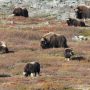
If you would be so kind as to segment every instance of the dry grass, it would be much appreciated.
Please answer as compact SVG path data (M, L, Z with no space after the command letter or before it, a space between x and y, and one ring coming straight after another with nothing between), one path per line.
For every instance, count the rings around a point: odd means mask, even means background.
M4 18L4 20L9 21L14 21L14 23L12 24L8 23L4 24L0 24L0 40L6 41L8 46L11 51L14 51L14 53L2 54L0 56L0 75L1 73L2 77L0 77L0 90L78 90L77 87L78 85L82 85L84 88L84 85L90 85L90 60L90 40L81 42L75 42L71 40L71 37L75 34L81 34L86 35L89 37L90 37L89 32L90 34L90 28L76 27L68 27L65 22L62 22L58 21L54 18L49 18L51 17L46 18L42 17L43 18L28 18L26 19L22 17L16 17L12 18ZM71 61L69 62L64 60L63 53L64 49L62 48L56 48L43 50L40 46L40 40L43 35L48 32L51 32L49 31L54 31L54 32L62 34L66 36L68 41L68 45L74 50L76 54L84 55L86 58L86 60L84 61ZM22 73L23 71L23 69L26 63L30 62L32 61L36 61L40 62L41 66L41 76L34 78L29 77L27 78L23 77ZM9 75L12 77L7 77L7 75ZM75 88L74 86L75 84Z

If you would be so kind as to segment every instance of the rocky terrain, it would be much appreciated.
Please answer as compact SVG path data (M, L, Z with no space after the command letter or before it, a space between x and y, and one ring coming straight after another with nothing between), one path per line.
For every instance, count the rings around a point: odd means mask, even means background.
M47 16L52 15L56 17L57 17L57 19L65 20L66 19L69 17L75 17L74 9L77 5L84 4L90 4L90 2L87 0L2 0L0 3L0 12L2 12L4 14L12 14L14 8L17 7L25 7L27 8L29 12L29 16L31 17L40 16Z

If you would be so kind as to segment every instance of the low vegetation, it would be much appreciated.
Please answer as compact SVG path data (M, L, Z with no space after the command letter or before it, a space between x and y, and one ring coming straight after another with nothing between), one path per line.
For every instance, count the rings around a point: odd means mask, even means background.
M4 18L4 20L8 21L10 20L14 22L11 25L10 23L2 24L0 22L0 40L6 41L9 48L9 50L14 51L13 53L4 54L0 54L0 90L87 90L85 89L89 90L90 88L90 79L89 81L90 75L90 39L89 39L86 41L80 41L75 42L71 39L73 35L77 35L79 34L87 36L90 38L90 28L88 27L82 28L84 27L69 27L65 22L61 22L57 20L54 18L49 17L45 18L44 17L40 18L26 18L28 19L21 17L16 17L12 18ZM63 55L64 49L65 48L55 48L45 49L43 50L40 46L40 40L43 35L48 32L51 32L52 30L53 32L65 35L68 41L68 45L73 49L76 54L84 55L87 58L84 60L78 61L76 60L66 61ZM35 78L28 77L26 78L22 75L23 69L26 64L27 63L32 61L38 61L41 65L41 75L38 77L33 77ZM47 23L44 22L49 22Z

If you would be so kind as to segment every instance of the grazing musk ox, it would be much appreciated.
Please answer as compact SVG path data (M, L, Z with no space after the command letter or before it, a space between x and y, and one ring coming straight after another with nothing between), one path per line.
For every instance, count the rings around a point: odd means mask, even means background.
M31 62L29 63L28 63L25 65L23 75L27 77L28 76L30 75L32 77L40 74L40 64L37 62Z
M69 27L70 26L79 26L83 27L86 26L84 22L82 21L77 20L77 19L70 18L66 21Z
M21 9L23 8L17 7L19 8L15 8L13 12L14 16L21 16L28 17L28 10L25 8Z
M8 53L9 51L5 42L3 41L1 41L0 44L0 53L4 54L2 53Z
M76 10L75 8L76 17L79 19L83 19L90 18L90 7L89 6L81 5L79 6L77 6Z
M44 49L47 48L57 48L61 47L66 48L68 47L67 42L67 40L65 36L64 35L56 34L52 32L48 32L50 33L45 34L42 38L40 43L42 48Z

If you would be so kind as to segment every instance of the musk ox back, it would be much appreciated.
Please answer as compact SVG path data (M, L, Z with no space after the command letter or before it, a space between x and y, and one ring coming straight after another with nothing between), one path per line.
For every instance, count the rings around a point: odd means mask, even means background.
M4 54L2 53L8 53L9 51L5 42L3 41L1 41L0 44L0 53Z
M81 21L74 19L70 18L66 21L69 27L70 26L79 26L83 27L86 26L84 22L82 21Z
M40 41L41 46L43 49L48 48L57 48L61 47L66 48L68 47L67 42L67 40L65 36L63 35L56 34L52 32L48 33L42 37L41 42Z
M89 6L81 5L77 7L75 11L76 15L76 17L79 19L83 19L83 18L87 19L85 18L90 18L90 7Z
M21 16L28 17L28 10L25 8L21 9L23 8L17 7L19 8L15 8L13 12L14 16Z
M28 76L30 75L32 77L40 74L40 64L37 62L31 62L29 63L28 63L25 65L23 75L27 77Z

